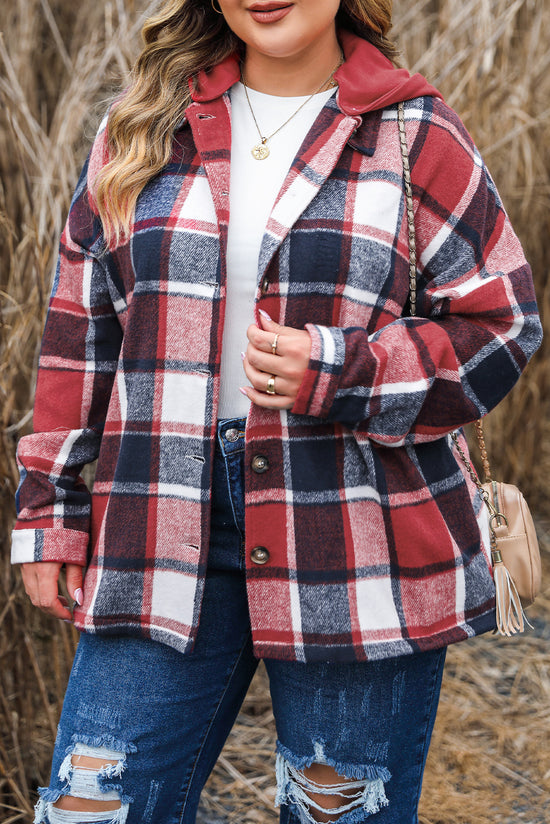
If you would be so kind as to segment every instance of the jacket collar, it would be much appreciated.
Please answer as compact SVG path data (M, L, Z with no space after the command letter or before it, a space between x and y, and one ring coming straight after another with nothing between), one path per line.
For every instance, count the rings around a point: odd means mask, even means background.
M345 61L335 74L338 85L336 101L341 111L346 115L355 116L390 106L400 101L407 100L426 95L440 97L440 93L419 74L411 75L404 69L398 69L373 45L361 38L345 30L340 30L339 39L344 53ZM209 102L219 97L240 79L240 60L238 54L232 54L209 71L201 71L190 84L191 96L196 103Z

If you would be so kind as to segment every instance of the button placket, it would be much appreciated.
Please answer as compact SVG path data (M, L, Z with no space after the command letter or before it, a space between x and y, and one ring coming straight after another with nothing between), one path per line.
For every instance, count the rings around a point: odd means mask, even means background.
M269 560L270 556L269 552L267 548L262 546L257 546L252 549L250 555L251 560L254 564L261 565L266 564Z
M269 473L277 472L278 461L277 452L270 443L266 442L263 446L267 453L253 451L248 453L246 465L249 476L250 488L257 491L271 487L272 479ZM255 545L256 541L265 540L264 531L259 529L258 533L251 523L253 536L250 536L247 553L249 564L257 567L273 563L272 553L276 548L269 549L261 544ZM262 443L248 444L248 448L262 448ZM256 476L265 474L265 478L253 478Z

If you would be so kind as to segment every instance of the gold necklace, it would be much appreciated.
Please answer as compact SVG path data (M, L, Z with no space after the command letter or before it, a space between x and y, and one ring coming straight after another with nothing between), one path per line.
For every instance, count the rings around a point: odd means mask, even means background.
M340 67L344 61L344 55L341 54L339 61L327 79L323 81L319 87L308 97L302 102L296 111L275 130L269 135L263 136L252 107L248 93L248 88L244 76L244 72L241 66L241 79L243 84L248 105L258 132L261 142L253 146L251 153L256 160L265 160L270 154L270 150L267 145L268 141L274 136L295 117L308 102L326 86L330 84L329 88L338 85L334 79L334 74Z

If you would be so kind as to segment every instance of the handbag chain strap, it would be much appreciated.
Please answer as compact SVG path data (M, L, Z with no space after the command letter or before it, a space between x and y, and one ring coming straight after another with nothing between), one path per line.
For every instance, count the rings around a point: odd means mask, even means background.
M490 464L485 443L482 422L480 418L474 423L475 427L477 440L483 468L485 481L487 483L491 483L493 479L492 478Z
M410 316L416 316L416 237L414 218L412 187L409 158L404 119L404 106L402 102L398 102L398 122L401 152L402 156L404 185L405 190L408 231L409 261L409 290Z
M408 231L409 261L409 290L410 316L416 316L416 268L417 264L416 247L416 233L415 229L411 173L405 127L404 110L403 102L399 102L397 108L400 145L402 157ZM456 432L452 432L451 437L464 464L472 480L478 489L492 516L498 515L488 493L483 487L476 472L461 446ZM490 466L483 433L482 421L480 419L475 422L476 435L484 472L485 481L488 483L492 482Z

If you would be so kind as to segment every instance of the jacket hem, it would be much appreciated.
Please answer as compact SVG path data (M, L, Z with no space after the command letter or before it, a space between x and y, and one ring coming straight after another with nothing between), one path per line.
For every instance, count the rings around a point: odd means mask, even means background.
M121 621L113 619L101 618L105 623L92 624L89 618L82 618L75 614L74 626L80 632L104 637L123 636L145 639L155 642L162 643L183 654L192 653L195 643L195 635L189 635L162 627L141 624L137 621Z
M253 655L259 659L270 659L308 663L328 662L353 663L378 660L439 649L474 637L496 629L495 611L492 609L465 623L433 635L410 639L403 638L380 642L351 645L292 644L269 641L253 641ZM91 625L76 618L75 625L79 631L105 636L124 635L146 638L152 641L163 643L183 654L192 652L196 638L159 627L140 625L134 622L122 622Z
M356 644L347 646L304 644L280 644L268 641L256 641L253 645L253 651L256 658L295 661L306 663L336 662L343 663L365 662L435 650L496 630L495 613L493 609L463 624L428 636L413 638L402 638L373 643Z

